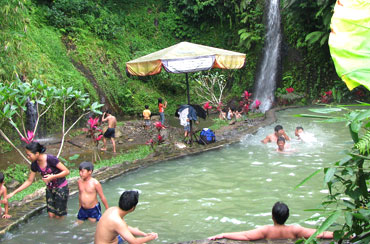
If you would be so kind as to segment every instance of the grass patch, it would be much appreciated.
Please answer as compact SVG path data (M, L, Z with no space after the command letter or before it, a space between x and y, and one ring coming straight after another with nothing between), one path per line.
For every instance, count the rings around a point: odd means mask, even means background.
M214 124L212 126L208 127L213 130L214 131L215 131L225 126L228 126L229 125L229 121L220 119L218 118L214 118L216 119L213 119Z

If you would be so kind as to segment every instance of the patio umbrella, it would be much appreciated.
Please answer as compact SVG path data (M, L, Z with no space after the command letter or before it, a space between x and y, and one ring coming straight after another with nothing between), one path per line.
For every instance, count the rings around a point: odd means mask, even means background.
M186 42L182 42L177 44L139 58L130 61L126 63L126 69L129 74L136 76L143 76L154 75L160 73L163 67L167 72L174 73L186 73L186 78L188 105L190 103L189 86L187 73L208 70L213 68L230 69L239 69L243 67L246 55L245 54L207 46Z
M143 76L154 75L160 73L163 67L167 72L174 73L185 73L186 75L187 96L188 104L190 104L188 73L207 70L214 68L229 69L239 69L243 67L246 55L245 54L207 46L186 42L182 42L177 44L139 58L130 61L126 63L126 70L130 75L139 76ZM190 128L192 131L192 123L190 123Z
M329 38L329 44L331 55L335 65L336 70L338 74L346 84L349 89L351 90L360 85L362 85L370 90L370 16L370 2L367 0L360 0L356 1L350 0L338 0L336 3L333 16L331 20L331 32Z

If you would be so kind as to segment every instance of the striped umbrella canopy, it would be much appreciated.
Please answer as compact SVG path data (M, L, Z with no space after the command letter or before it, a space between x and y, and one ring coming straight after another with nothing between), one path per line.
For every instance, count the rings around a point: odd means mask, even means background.
M349 89L351 90L358 86L362 85L370 91L370 8L370 0L337 0L334 10L333 16L331 20L331 32L329 38L329 44L331 55L335 65L336 70L338 74L346 84Z
M185 73L209 70L213 68L230 69L239 69L243 67L246 55L245 54L212 47L186 42L182 42L177 44L139 58L130 61L126 63L127 72L132 75L139 76L143 76L154 75L160 73L163 67L167 72L174 73Z

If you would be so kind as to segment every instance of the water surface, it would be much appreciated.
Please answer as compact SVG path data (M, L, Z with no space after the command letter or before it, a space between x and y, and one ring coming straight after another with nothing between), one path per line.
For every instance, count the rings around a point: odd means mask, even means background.
M312 119L293 118L294 113L307 113L306 109L279 111L277 123L261 129L254 135L248 135L239 143L221 149L158 164L132 172L103 184L103 189L110 205L117 205L119 196L124 190L137 189L141 193L139 203L135 211L125 218L128 224L147 232L156 232L160 235L156 243L186 241L200 239L222 232L241 231L272 223L271 218L271 207L277 201L284 201L290 208L290 216L286 224L299 224L306 227L315 227L316 222L306 220L317 213L303 210L318 208L327 191L323 183L323 174L318 174L309 182L297 189L293 187L317 169L325 167L342 157L340 153L343 149L351 146L351 140L347 129L343 123L325 124L316 122ZM88 223L78 226L74 225L78 209L78 198L74 197L69 201L67 218L63 221L49 220L45 211L39 216L31 218L29 222L20 226L17 230L7 234L4 243L93 243L95 224ZM266 135L272 133L276 124L282 124L287 133L293 140L288 144L297 152L290 154L281 154L276 152L276 144L272 143L265 145L260 142ZM293 139L295 126L303 126L306 131L313 134L317 141L312 143L303 143Z

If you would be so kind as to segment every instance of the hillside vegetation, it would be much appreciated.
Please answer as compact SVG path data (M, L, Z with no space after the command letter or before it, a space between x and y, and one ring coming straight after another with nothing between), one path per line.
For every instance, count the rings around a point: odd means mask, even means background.
M245 90L252 91L256 71L263 46L264 34L264 1L260 0L207 1L185 0L134 0L5 0L1 3L0 64L0 82L11 82L18 78L26 81L36 78L53 85L75 88L89 93L93 100L103 103L116 114L135 115L140 114L145 104L149 104L155 112L157 97L164 97L169 103L169 113L173 112L178 104L185 103L185 76L165 73L150 77L127 77L125 70L125 63L130 60L175 44L181 41L187 41L247 53L246 65L243 69L235 71L217 71L226 75L228 83L225 101L238 96ZM284 57L281 79L278 84L279 88L294 87L296 91L307 93L305 101L320 97L323 91L335 87L345 90L344 84L338 82L329 53L325 37L329 32L328 17L335 1L312 1L303 5L297 1L282 1L282 12L285 37L283 53ZM323 37L307 36L314 31L322 33ZM194 102L203 102L195 94L191 94ZM191 86L196 86L190 75Z

